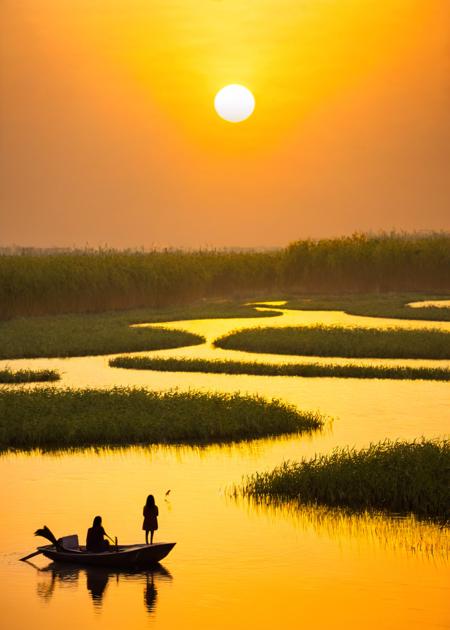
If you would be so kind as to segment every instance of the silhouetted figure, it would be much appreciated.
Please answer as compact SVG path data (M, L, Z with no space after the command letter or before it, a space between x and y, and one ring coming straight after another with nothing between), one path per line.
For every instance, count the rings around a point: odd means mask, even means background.
M86 550L89 552L101 552L109 550L110 544L105 538L107 535L102 525L102 520L101 516L96 516L93 521L92 527L88 529L86 541Z
M148 537L149 531L151 535L150 538L150 544L154 543L153 542L153 537L154 533L158 528L158 521L157 519L159 512L158 508L155 503L154 496L152 495L148 495L146 503L143 509L144 522L142 528L145 532L145 536L146 544L148 544Z

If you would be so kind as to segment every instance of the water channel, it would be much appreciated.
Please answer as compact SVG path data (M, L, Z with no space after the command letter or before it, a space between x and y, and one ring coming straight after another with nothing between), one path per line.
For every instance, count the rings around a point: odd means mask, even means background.
M157 446L44 454L9 453L0 457L0 499L3 507L0 518L0 600L2 627L89 628L243 628L440 628L449 627L449 536L444 529L412 519L377 516L349 516L334 510L257 505L230 497L228 489L248 474L340 446L360 446L387 438L437 437L449 433L450 388L447 383L427 381L399 381L148 372L109 368L107 356L65 359L41 359L0 362L0 367L54 367L64 374L57 387L110 387L116 385L143 386L160 390L172 388L254 393L280 398L303 409L318 410L329 418L323 430L308 436L293 436L206 448ZM60 567L38 557L33 567L17 560L35 547L34 530L46 523L58 536L77 532L83 539L93 515L102 514L107 531L124 543L140 541L142 505L148 492L154 493L161 512L157 540L177 540L177 546L156 571L132 573ZM155 352L159 356L182 356L288 362L299 358L268 356L212 349L212 339L241 327L325 323L346 325L432 327L450 330L450 323L375 319L336 312L290 311L279 305L280 317L170 322L167 326L201 333L208 339L202 346ZM444 361L365 360L373 364L450 365Z

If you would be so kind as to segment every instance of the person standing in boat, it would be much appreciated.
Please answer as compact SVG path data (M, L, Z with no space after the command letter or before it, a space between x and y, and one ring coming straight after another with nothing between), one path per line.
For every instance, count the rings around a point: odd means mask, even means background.
M109 537L106 533L102 525L102 520L101 516L96 516L93 521L93 525L88 529L86 541L86 550L89 552L98 552L107 551L110 546L109 541L104 537Z
M143 513L144 519L142 528L145 532L145 540L148 545L148 535L150 531L150 544L154 543L153 542L154 531L158 530L158 519L157 519L159 512L158 508L155 503L154 495L148 495L146 503L143 509Z

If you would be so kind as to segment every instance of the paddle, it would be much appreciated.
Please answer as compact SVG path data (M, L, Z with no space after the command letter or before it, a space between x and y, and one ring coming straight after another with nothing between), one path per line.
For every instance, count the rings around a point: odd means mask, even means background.
M54 535L45 524L44 527L36 530L34 533L35 536L41 536L45 538L51 542L57 548L61 546ZM42 550L38 550L20 559L20 561L25 561L44 552Z
M21 561L26 561L31 558L40 554L43 553L42 550L38 550L26 556L19 559Z
M118 551L118 539L116 536L114 539L111 537L105 532L106 537L115 545L116 551Z

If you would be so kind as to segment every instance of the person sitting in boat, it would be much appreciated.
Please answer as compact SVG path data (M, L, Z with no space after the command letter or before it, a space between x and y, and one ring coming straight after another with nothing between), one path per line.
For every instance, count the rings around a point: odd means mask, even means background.
M151 533L150 544L154 543L153 542L153 537L154 533L158 528L158 522L157 518L159 513L158 507L156 506L154 496L152 495L148 495L146 503L143 509L144 522L143 523L142 529L145 530L145 536L146 544L148 544L148 536L149 532Z
M109 541L104 538L108 537L102 525L102 520L101 516L95 516L92 527L88 529L86 541L86 551L91 552L101 552L109 550L110 545Z

